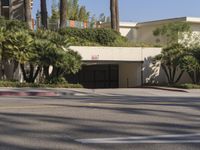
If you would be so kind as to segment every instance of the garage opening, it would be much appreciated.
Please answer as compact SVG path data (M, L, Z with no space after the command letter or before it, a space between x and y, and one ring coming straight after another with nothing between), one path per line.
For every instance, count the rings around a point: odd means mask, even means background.
M71 74L66 76L66 78L69 83L73 83L76 84L78 83L84 86L84 88L118 88L119 86L119 66L117 65L83 65L82 68L77 74L73 75Z

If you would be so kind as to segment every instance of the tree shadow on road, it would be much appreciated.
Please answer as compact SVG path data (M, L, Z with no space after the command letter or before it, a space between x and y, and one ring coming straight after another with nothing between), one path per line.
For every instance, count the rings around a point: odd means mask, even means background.
M45 100L43 104L51 106L58 106L58 108L49 112L37 112L17 110L14 112L0 111L0 149L26 150L41 149L46 149L50 150L59 149L113 149L113 146L108 144L101 144L97 145L93 144L83 144L75 142L74 139L81 138L90 138L105 137L105 135L112 137L116 137L120 136L124 137L131 136L144 136L161 133L164 134L188 134L200 131L200 98L164 97L127 96L121 95L123 96L105 96L97 97L93 96L83 97L70 97L44 98L40 100ZM75 115L70 116L70 111L74 111ZM194 148L198 148L195 144L189 145ZM28 99L31 100L38 99L33 97ZM121 149L122 147L116 147L114 149ZM92 117L86 116L91 113ZM166 121L173 119L174 122ZM152 119L159 119L160 117L161 121Z

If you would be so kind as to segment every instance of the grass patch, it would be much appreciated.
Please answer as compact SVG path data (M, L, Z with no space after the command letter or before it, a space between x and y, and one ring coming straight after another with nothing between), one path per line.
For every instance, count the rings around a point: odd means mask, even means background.
M178 84L171 86L177 88L190 89L200 89L200 84L191 84L188 83L184 84Z
M200 84L196 84L187 83L183 84L146 84L143 86L148 86L146 87L151 86L155 86L156 87L157 86L162 87L166 87L171 88L169 87L174 88L189 89L200 89Z

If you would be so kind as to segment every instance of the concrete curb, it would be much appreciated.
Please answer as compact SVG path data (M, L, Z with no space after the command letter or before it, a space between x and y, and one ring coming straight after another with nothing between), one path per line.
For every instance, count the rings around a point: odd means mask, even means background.
M74 91L68 90L64 91L60 91L56 89L33 89L35 88L31 89L17 88L12 88L10 89L0 89L0 96L17 96L21 97L26 96L33 96L48 97L65 96L83 95L87 95L83 92Z
M11 91L0 91L0 96L45 96L43 97L47 96L45 97L52 96L58 96L58 94L54 92L25 92Z
M152 86L144 86L141 88L148 88L155 89L168 91L175 92L181 92L188 93L188 91L183 89L174 88L166 87Z

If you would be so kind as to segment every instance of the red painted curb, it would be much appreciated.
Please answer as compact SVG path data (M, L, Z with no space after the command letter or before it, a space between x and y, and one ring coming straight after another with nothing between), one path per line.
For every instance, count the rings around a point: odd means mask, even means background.
M54 92L22 92L8 91L0 91L0 96L42 96L40 97L45 96L43 97L47 96L45 97L52 96L58 96L58 94Z

